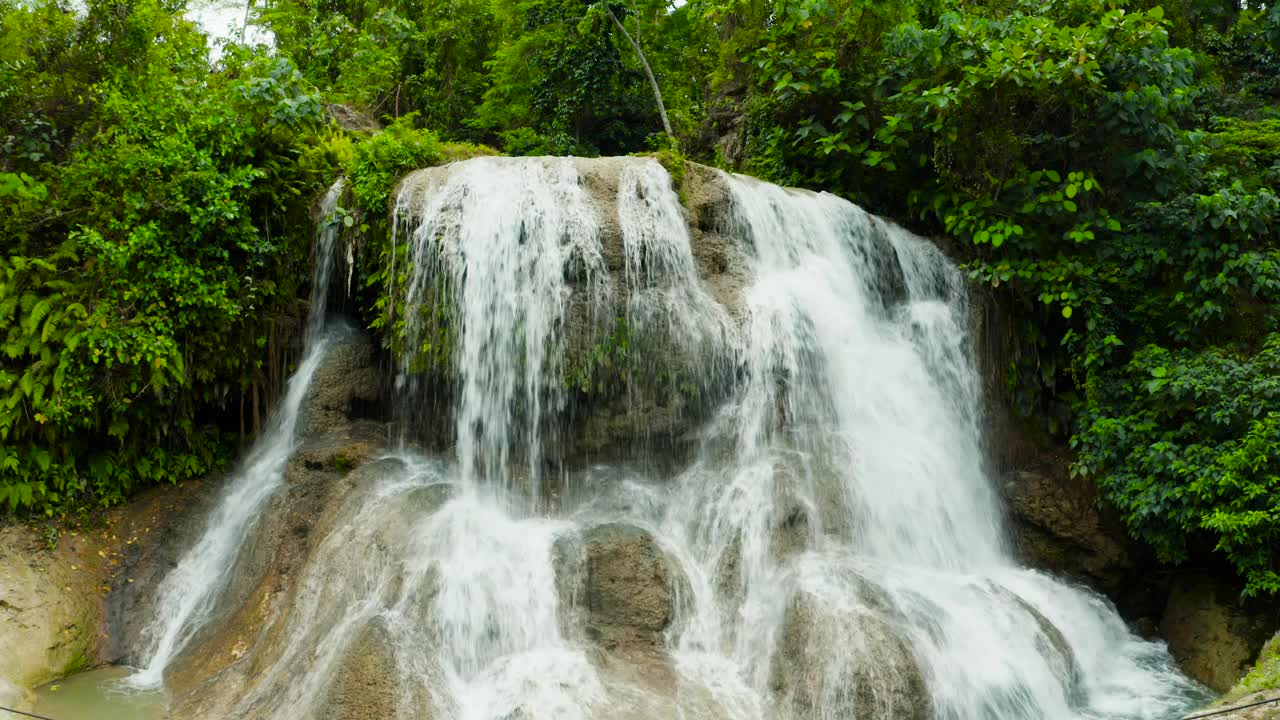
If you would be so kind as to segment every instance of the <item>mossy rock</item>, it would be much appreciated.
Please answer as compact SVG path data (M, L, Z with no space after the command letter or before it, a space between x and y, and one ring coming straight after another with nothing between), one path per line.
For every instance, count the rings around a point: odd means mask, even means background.
M1249 673L1240 680L1231 690L1228 694L1227 698L1237 698L1259 692L1266 691L1280 690L1280 632L1277 632L1263 647L1254 666Z

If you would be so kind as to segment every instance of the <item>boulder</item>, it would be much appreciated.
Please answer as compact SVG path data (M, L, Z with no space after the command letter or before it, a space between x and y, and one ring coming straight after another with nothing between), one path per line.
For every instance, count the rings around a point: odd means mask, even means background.
M1019 549L1026 560L1035 566L1079 578L1108 593L1118 594L1136 563L1129 542L1118 518L1101 510L1097 489L1089 481L1071 478L1064 466L1012 471L1005 476L1004 493Z
M1175 578L1160 625L1161 630L1175 659L1186 673L1215 691L1225 693L1247 673L1275 626L1276 612L1241 604L1237 587L1208 575L1190 574Z
M1217 717L1216 720L1280 720L1280 631L1264 645L1249 673L1243 678L1220 700L1201 712L1209 712L1254 705Z
M344 131L354 133L378 133L381 129L381 125L373 115L365 111L350 105L338 104L327 104L326 109L337 125Z
M631 525L612 523L591 527L578 538L563 538L556 546L557 576L569 631L580 630L604 649L611 650L626 646L657 646L674 617L676 588L683 578L677 579L673 564L647 530Z
M380 416L383 399L383 379L372 341L363 333L348 333L334 342L322 365L315 371L299 424L300 433L305 436L345 434L354 420Z
M1241 698L1253 694L1262 694L1280 696L1280 632L1277 632L1263 647L1249 673L1237 683L1226 696L1231 699ZM1276 711L1280 714L1280 704Z
M909 646L885 617L870 608L846 610L827 607L811 594L801 591L791 598L786 610L779 641L770 669L770 687L785 717L799 720L818 717L875 718L879 720L925 720L934 717L924 676Z

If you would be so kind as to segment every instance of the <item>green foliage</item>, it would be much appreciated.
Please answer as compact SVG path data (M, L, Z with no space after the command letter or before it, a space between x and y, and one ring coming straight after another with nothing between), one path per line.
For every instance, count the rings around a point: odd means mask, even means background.
M331 181L335 168L308 148L327 121L318 98L291 63L227 47L219 72L210 73L204 37L160 3L140 0L131 4L91 3L81 19L51 3L0 8L5 32L0 51L6 90L15 110L1 118L6 146L20 149L0 162L0 214L11 238L0 261L0 326L5 327L0 368L0 504L50 513L87 504L112 505L146 484L172 482L206 473L227 459L228 405L252 386L266 387L265 346L276 324L295 316L311 235L305 207L322 182Z
M1280 119L1252 121L1239 118L1225 117L1216 119L1213 132L1206 134L1211 162L1239 180L1244 187L1254 191L1266 187L1273 188L1280 187Z
M591 346L581 357L571 358L566 368L564 382L566 388L575 389L582 394L600 396L617 393L625 385L630 374L629 359L631 355L632 343L631 334L625 317L617 317L608 335L599 342Z
M352 191L358 206L373 216L384 215L388 209L388 200L395 185L406 172L435 164L441 156L442 148L438 138L429 131L415 129L416 115L410 114L396 120L382 132L355 147L348 175L352 180Z
M721 40L723 67L716 80L726 93L745 83L746 168L774 180L831 189L926 232L948 236L964 248L972 281L995 289L1017 309L1020 349L1007 374L1016 404L1055 433L1072 435L1080 453L1077 472L1093 477L1122 512L1134 535L1151 543L1166 560L1178 561L1203 548L1215 549L1239 571L1248 594L1277 593L1275 470L1268 459L1280 403L1270 388L1280 275L1275 107L1277 58L1269 35L1275 9L1221 11L1222 5L1189 1L1172 9L1107 0L876 3L853 0L702 2L708 14L734 26ZM1149 387L1150 370L1157 367L1178 381Z
M464 121L472 116L488 84L485 63L490 57L497 39L497 21L491 0L426 0L386 4L348 0L320 4L280 0L263 12L260 21L275 34L281 52L295 60L305 75L319 86L331 100L366 107L379 116L393 119L416 111L427 125L452 134L466 130Z
M483 104L478 108L474 126L490 133L500 133L505 151L512 154L580 154L617 153L642 145L647 128L657 127L648 88L638 71L624 63L624 56L614 38L614 25L587 0L521 0L502 4L499 14L507 40L496 50L490 64L492 79Z
M661 129L650 89L630 45L605 13L606 8L619 17L646 52L664 89L673 123L690 136L698 131L703 93L699 76L686 74L705 55L689 42L694 28L688 11L671 7L667 0L606 4L585 0L423 0L377 4L348 0L322 4L279 0L260 12L257 20L275 33L279 46L331 100L363 107L388 121L416 112L420 123L445 138L497 143L509 154L623 153L643 147L646 136Z
M1277 593L1280 587L1280 433L1280 335L1270 335L1262 349L1253 356L1216 348L1200 351L1167 349L1152 345L1136 353L1122 371L1107 379L1118 386L1102 394L1104 400L1082 419L1082 430L1075 439L1080 451L1076 470L1087 475L1100 468L1097 481L1123 512L1134 534L1150 543L1168 562L1186 559L1190 540L1205 535L1232 560L1246 580L1245 594Z

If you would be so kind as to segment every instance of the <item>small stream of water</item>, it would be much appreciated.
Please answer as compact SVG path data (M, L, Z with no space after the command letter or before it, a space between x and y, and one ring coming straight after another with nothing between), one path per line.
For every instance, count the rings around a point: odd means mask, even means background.
M288 390L268 419L264 429L238 468L231 474L201 536L163 580L157 592L156 614L147 627L143 666L126 681L142 689L162 686L165 669L212 618L221 594L228 585L241 550L253 532L264 507L283 483L286 464L298 446L297 423L313 376L326 357L331 341L324 331L325 308L334 262L334 247L338 229L333 217L345 183L341 178L326 192L320 211L322 221L317 233L310 308L305 330L303 358L288 383Z

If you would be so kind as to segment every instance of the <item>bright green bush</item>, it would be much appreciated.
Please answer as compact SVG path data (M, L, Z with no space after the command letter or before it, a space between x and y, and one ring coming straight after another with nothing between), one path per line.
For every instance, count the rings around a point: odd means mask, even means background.
M357 206L373 217L385 215L388 210L388 202L392 191L403 175L411 170L434 165L440 158L443 147L435 134L429 131L416 129L417 114L410 114L399 118L377 135L355 146L348 173L352 181L352 190Z
M1250 354L1222 349L1173 351L1152 345L1136 353L1123 371L1108 380L1119 385L1103 394L1106 399L1083 418L1076 440L1079 449L1078 470L1095 478L1124 514L1134 534L1151 544L1165 561L1183 561L1193 540L1204 535L1235 564L1246 581L1245 594L1272 594L1280 592L1280 334L1272 334L1258 352Z

